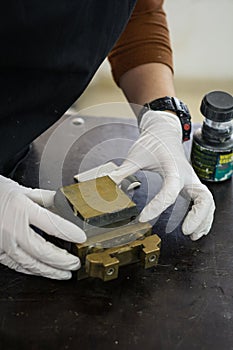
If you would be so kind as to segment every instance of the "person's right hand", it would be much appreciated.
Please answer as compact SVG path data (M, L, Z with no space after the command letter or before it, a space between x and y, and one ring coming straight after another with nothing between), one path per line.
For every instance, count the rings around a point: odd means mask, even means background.
M81 243L85 242L86 238L84 231L77 226L70 222L49 211L45 207L52 206L55 193L54 191L26 188L7 178L0 176L0 263L1 263L19 272L41 276L54 279L65 280L70 279L72 275L71 271L76 270L81 267L79 258L74 256L50 243L34 231L30 225L32 225L42 230L48 234L70 242Z
M193 240L198 240L209 232L213 222L215 209L215 203L212 195L206 186L202 184L193 169L191 165L186 158L182 142L182 134L181 123L177 116L172 113L163 111L153 111L149 110L143 116L140 125L140 137L133 145L129 151L127 158L119 168L108 175L118 184L127 176L131 175L140 169L147 170L160 174L163 180L163 184L161 189L157 195L146 205L139 217L139 222L146 222L154 219L175 202L179 194L192 203L192 205L182 224L182 232Z

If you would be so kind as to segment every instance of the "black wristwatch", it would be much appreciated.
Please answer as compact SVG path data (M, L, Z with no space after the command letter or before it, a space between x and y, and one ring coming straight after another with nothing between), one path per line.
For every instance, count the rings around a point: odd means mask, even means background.
M174 111L180 120L182 128L183 136L183 141L186 141L190 139L191 127L191 116L188 107L181 101L178 98L174 97L169 97L168 96L161 98L157 99L145 104L144 106L139 113L138 118L138 124L140 125L141 120L143 115L149 110L160 111Z

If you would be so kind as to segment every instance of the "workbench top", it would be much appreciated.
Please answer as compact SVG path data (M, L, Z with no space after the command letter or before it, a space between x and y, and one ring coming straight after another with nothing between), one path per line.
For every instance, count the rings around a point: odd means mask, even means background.
M233 188L231 180L221 183L208 185L215 198L217 208L214 223L209 235L195 242L182 235L180 227L180 220L188 205L179 198L174 210L170 208L164 212L154 226L154 231L162 238L161 256L157 267L146 271L135 265L121 267L118 279L105 283L97 279L58 281L20 274L0 265L0 350L28 349L32 350L61 349L122 349L202 350L233 349ZM139 135L135 120L128 119L83 117L84 123L77 122L76 116L64 116L62 121L34 142L28 158L17 170L15 178L25 185L54 189L73 182L73 175L111 160L119 162L125 157L130 146ZM144 172L138 172L138 176L142 182L141 188L135 191L133 197L140 210L159 189L161 185L160 177Z

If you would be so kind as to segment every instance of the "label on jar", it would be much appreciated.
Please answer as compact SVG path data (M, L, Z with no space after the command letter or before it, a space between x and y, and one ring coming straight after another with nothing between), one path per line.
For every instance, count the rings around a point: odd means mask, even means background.
M194 139L193 142L191 156L192 165L199 178L206 181L223 181L228 179L232 176L233 170L233 153L232 149L220 151L214 149L212 150L208 149L202 145L199 145Z

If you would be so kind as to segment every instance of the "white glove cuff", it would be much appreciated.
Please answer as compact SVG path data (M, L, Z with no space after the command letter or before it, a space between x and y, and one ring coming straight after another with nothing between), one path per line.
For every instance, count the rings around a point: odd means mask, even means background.
M157 131L158 130L162 129L163 133L167 128L169 134L170 129L171 130L176 130L176 131L179 135L179 136L182 141L182 129L181 124L179 119L174 113L163 111L156 111L148 110L143 116L139 127L141 131L145 130L151 127L156 127Z

